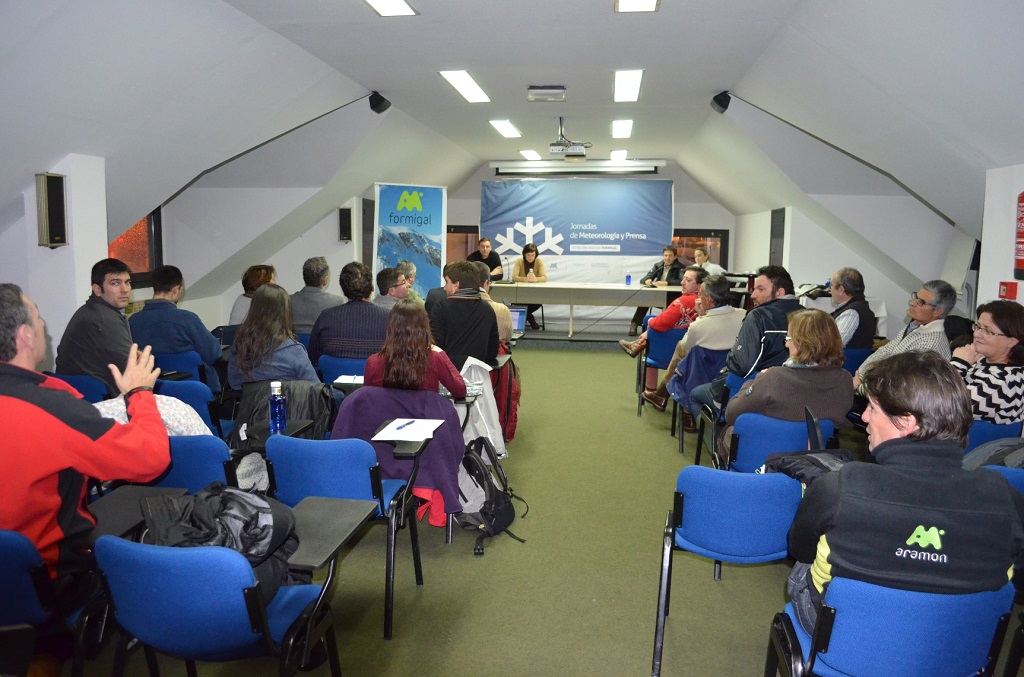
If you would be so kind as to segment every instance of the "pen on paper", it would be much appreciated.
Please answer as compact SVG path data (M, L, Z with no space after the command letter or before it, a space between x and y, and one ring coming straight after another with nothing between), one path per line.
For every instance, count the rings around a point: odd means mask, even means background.
M400 425L395 429L397 430L401 430L411 425L415 422L414 420L410 420L405 423Z

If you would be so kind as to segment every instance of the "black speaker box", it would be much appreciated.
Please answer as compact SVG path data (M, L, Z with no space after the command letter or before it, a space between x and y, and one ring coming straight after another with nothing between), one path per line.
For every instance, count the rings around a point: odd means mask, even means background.
M350 208L339 208L339 237L340 241L351 241L352 237L352 216Z
M36 174L37 208L38 222L39 246L54 248L68 244L65 198L65 176L51 173Z

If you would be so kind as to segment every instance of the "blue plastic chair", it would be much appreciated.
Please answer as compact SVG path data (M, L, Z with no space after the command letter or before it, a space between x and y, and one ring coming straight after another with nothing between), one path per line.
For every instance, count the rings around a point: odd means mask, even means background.
M1024 469L1020 468L1016 468L999 465L989 465L987 466L982 466L982 469L995 471L1003 475L1011 486L1024 495Z
M173 397L187 404L194 409L214 435L220 435L219 427L214 424L211 414L210 405L214 400L214 395L206 384L196 380L176 381L169 381L158 379L154 388L156 394Z
M123 674L127 658L129 639L135 636L143 646L152 674L157 651L186 661L189 675L195 675L195 661L223 662L266 653L279 657L281 676L296 673L307 626L326 624L324 637L332 676L342 674L327 599L320 599L322 585L282 585L270 603L266 604L250 563L241 553L219 546L193 547L173 547L142 544L111 536L100 536L95 545L96 560L105 578L115 617L122 634L115 659L114 674Z
M999 590L967 594L940 594L900 590L849 579L836 578L829 583L812 637L801 627L791 604L773 620L764 674L774 674L781 661L793 675L850 676L927 675L931 676L991 674L1000 651L1014 599L1014 587L1009 583Z
M148 484L155 486L186 488L189 493L194 493L203 489L215 480L233 486L237 486L235 467L227 443L215 436L200 435L198 436L170 436L170 465L164 473Z
M668 513L664 530L652 674L659 676L660 672L666 616L669 616L673 557L676 550L686 551L714 560L714 579L721 580L721 562L749 564L777 561L788 557L787 536L802 495L802 487L798 481L783 474L739 474L694 465L683 468L678 477L673 510Z
M753 473L764 464L767 456L773 453L807 450L810 442L806 421L795 422L779 420L758 413L745 413L737 417L733 430L730 458L719 457L719 466L727 470L746 473ZM819 422L823 439L830 439L834 433L834 423L830 420L826 419Z
M845 359L842 368L853 376L862 364L872 352L871 348L857 349L848 349L844 350Z
M81 394L85 400L91 403L97 403L109 398L111 396L107 385L102 381L90 375L73 375L56 373L47 371L42 373L64 381L76 389Z
M24 535L16 531L0 530L0 627L24 624L35 628L38 635L42 636L69 628L73 631L75 639L71 675L79 677L84 673L84 662L87 653L92 653L98 646L87 646L86 630L91 618L101 617L105 602L98 585L95 594L82 608L70 609L63 608L51 582L48 570L34 544Z
M1000 424L979 420L975 420L970 427L967 446L965 450L965 454L971 451L982 444L1005 438L1021 437L1022 429L1022 422Z
M342 358L325 355L321 355L318 361L317 368L322 376L321 380L326 384L331 384L341 375L357 375L362 376L364 373L366 359L349 358Z
M174 371L188 372L191 376L191 380L206 382L202 358L197 351L187 351L180 353L153 353L155 366L165 372Z
M384 639L391 639L393 632L393 605L395 549L398 530L408 524L411 542L416 584L422 586L423 580L415 510L416 500L406 493L406 482L402 480L381 480L376 452L368 442L356 439L310 440L274 435L267 442L266 448L268 472L271 479L271 489L277 499L289 506L294 506L307 496L378 501L378 509L375 518L388 526L386 553L386 572Z
M699 466L706 432L710 431L709 449L713 462L717 467L719 454L717 448L718 434L725 425L725 412L727 404L730 398L742 389L744 383L757 377L757 371L745 377L728 372L726 378L725 384L717 412L705 405L697 422L698 426L697 443L695 453L694 464Z
M297 333L296 336L297 340L308 350L310 341L311 334L307 333Z
M671 362L677 344L685 336L687 328L674 328L663 332L647 328L647 339L646 352L638 356L637 365L636 387L638 400L637 415L641 416L645 401L642 396L646 371L647 369L666 370ZM646 328L649 319L654 315L648 315L643 322Z

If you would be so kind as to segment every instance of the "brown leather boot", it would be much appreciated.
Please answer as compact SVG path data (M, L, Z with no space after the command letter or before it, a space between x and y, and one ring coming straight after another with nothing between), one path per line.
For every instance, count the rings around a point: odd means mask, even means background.
M681 407L683 431L693 433L697 432L697 427L692 415L688 409Z
M642 351L645 345L645 342L640 340L633 341L623 340L619 340L618 342L621 348L631 357L637 357Z
M645 389L642 394L643 399L652 405L656 410L663 412L666 410L667 402L667 395L663 396L659 395L657 391L653 391Z

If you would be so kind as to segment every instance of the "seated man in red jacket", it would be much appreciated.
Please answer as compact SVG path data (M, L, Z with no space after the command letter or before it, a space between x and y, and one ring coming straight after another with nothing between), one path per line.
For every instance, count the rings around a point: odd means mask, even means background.
M123 424L104 418L67 383L34 370L47 353L44 323L35 304L14 284L4 283L0 285L0 423L5 435L0 451L0 529L18 531L34 542L54 580L61 608L71 608L96 587L87 575L90 560L83 550L91 545L95 519L86 506L88 478L145 482L156 478L169 465L169 440L152 392L158 373L148 346L141 352L132 344L123 373L115 364L108 365L113 379L125 400L130 422Z
M695 307L700 286L709 273L698 266L691 266L686 268L682 278L681 285L682 295L673 301L658 315L649 321L648 328L658 331L666 331L673 328L681 328L688 327L690 323L698 317L698 313ZM632 357L636 357L644 348L647 342L647 332L645 331L634 341L620 340L619 344L626 353Z

